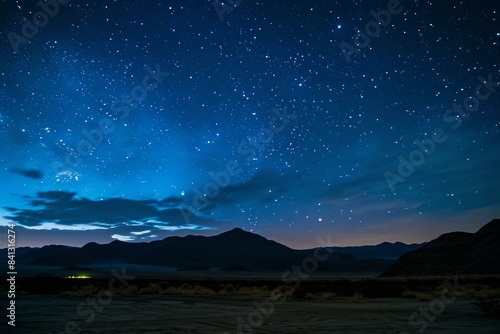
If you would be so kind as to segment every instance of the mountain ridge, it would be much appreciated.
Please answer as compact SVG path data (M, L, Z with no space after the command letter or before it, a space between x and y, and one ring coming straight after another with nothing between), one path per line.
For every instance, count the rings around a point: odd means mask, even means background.
M62 267L99 265L112 263L133 264L173 268L180 270L188 268L212 268L220 270L225 269L256 271L280 271L285 270L296 264L300 264L306 258L313 256L316 249L297 250L255 233L249 232L238 227L213 236L186 235L182 237L170 236L160 240L138 243L115 240L106 244L101 244L90 242L80 247L53 245L27 250L18 256L17 261L22 264L34 266ZM326 247L331 250L329 258L318 266L318 271L359 272L381 272L396 260L400 253L422 246L386 242L379 245L369 246L339 247Z
M401 242L384 242L377 245L340 247L330 246L301 250L297 250L255 233L236 228L211 236L187 235L182 237L174 236L148 242L127 242L116 240L106 244L90 242L80 247L53 245L36 248L21 247L15 261L24 265L54 267L95 266L113 264L143 265L177 269L181 271L216 269L214 270L257 271L261 272L286 270L308 258L314 256L318 249L326 249L330 255L325 261L319 261L317 271L352 273L378 272L382 277L401 276L427 276L457 274L483 274L500 273L500 219L494 219L473 233L458 231L445 233L427 243L407 245Z
M416 276L432 276L456 274L500 274L500 219L494 219L474 233L460 232L462 231L446 233L441 235L420 248L409 252L403 255L392 265L383 272L381 277Z

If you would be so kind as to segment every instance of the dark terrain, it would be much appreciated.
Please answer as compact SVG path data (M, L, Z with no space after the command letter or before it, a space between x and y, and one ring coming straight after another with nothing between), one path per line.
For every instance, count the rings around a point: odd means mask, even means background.
M199 236L171 237L147 243L131 243L116 241L106 244L89 243L80 248L55 245L46 246L41 248L22 248L17 251L16 262L26 268L39 268L38 273L53 272L52 268L67 269L77 267L84 267L89 271L93 268L107 266L135 265L157 267L154 271L161 275L161 267L182 271L205 271L212 270L209 275L216 271L257 273L268 272L281 272L296 264L300 264L305 258L314 257L314 249L306 250L295 250L260 236L237 228L212 237ZM422 244L407 245L402 243L386 243L374 246L346 247L330 247L330 254L326 260L319 262L316 272L363 274L379 274L406 252L419 248Z
M398 261L387 269L381 276L383 277L406 276L410 277L425 276L448 275L461 275L500 274L500 219L494 219L480 229L476 233L456 232L444 234L416 250L407 253L401 256Z

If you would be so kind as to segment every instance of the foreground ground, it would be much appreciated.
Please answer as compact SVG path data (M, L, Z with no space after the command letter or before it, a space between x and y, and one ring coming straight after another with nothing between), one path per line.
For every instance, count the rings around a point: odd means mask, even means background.
M161 279L143 278L123 279L127 275L118 273L115 277L77 279L57 277L16 277L16 328L8 326L4 310L0 327L0 333L200 333L232 334L238 333L341 333L398 333L402 334L425 333L481 333L500 334L500 319L486 317L471 304L477 297L500 298L500 278L495 276L407 278L338 278L312 277L304 280L255 277L237 278L169 278ZM0 282L0 294L6 296L9 288L5 277ZM1 298L0 308L5 310L7 298Z
M422 326L412 326L407 319L415 312L419 312L419 308L428 308L430 302L399 298L377 298L358 300L350 298L340 298L328 300L287 300L274 308L267 317L260 318L257 314L253 299L226 297L199 297L139 296L117 297L95 314L95 318L91 319L89 308L82 307L78 316L76 309L87 297L65 297L50 295L43 296L22 296L18 298L17 324L15 330L8 332L23 333L55 333L64 332L66 326L76 333L80 330L85 333L237 333L239 316L247 325L249 320L256 327L240 327L241 333L337 333L416 333ZM447 333L460 334L481 333L498 334L500 330L500 321L484 317L473 308L470 300L456 300L447 306L443 313L436 315L434 321L429 321L425 333ZM262 320L262 325L257 325Z

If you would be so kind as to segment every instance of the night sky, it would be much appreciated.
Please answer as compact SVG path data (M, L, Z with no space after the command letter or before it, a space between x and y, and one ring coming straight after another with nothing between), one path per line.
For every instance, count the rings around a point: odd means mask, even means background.
M83 245L88 242L151 241L174 235L214 235L238 226L295 248L318 247L317 238L330 236L333 245L377 244L384 241L423 242L453 230L475 231L492 219L500 217L500 113L500 34L498 1L272 1L234 0L225 4L206 1L59 0L65 4L47 7L48 16L35 1L0 1L0 133L1 189L0 225L15 222L18 246L39 246L49 244Z

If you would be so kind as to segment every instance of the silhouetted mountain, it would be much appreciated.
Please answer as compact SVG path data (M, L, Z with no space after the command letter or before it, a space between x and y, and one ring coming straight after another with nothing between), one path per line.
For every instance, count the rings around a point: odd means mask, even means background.
M76 247L65 246L59 245L49 245L39 248L32 248L28 250L25 249L21 254L17 248L16 250L16 257L20 257L26 262L35 260L42 257L56 256L60 254L63 254L69 251L77 249Z
M341 247L331 247L332 250L339 253L349 254L350 255L357 259L375 259L396 260L402 255L419 248L427 243L414 244L410 244L410 245L399 242L392 243L388 242L385 242L380 244L372 246L363 246Z
M385 271L381 276L423 276L457 274L496 274L500 273L500 219L494 219L475 233L455 232L444 234L415 251L412 251L404 255L394 264Z
M19 247L15 249L16 263L25 263L30 262L43 257L61 254L66 252L71 249L78 249L75 247L56 245L47 245L49 246L37 247ZM7 258L8 252L8 248L0 249L0 258Z
M24 250L24 254L17 254L17 263L57 267L80 266L90 267L105 264L134 264L176 268L180 270L189 270L189 268L222 270L229 271L281 271L289 269L294 265L301 265L306 258L314 256L315 249L305 250L295 250L259 235L237 228L211 237L189 235L185 237L168 237L164 239L147 243L130 243L119 241L114 241L108 244L89 243L80 248L63 246L46 246L39 249L32 249ZM416 245L393 244L386 243L376 246L351 247L343 248L331 248L332 254L324 261L319 261L318 271L327 271L351 273L362 272L381 272L394 262L394 256Z
M292 265L301 265L304 260L309 257L314 257L314 249L306 250L295 250L256 234L236 228L212 237L189 235L185 237L170 237L160 240L147 243L131 243L116 241L103 245L92 242L80 248L61 246L48 246L37 249L28 250L17 258L19 263L57 267L80 266L89 266L105 264L135 264L177 268L181 270L186 270L190 268L227 270L232 271L281 271L289 269ZM341 253L334 250L327 260L319 262L318 271L351 272L381 272L394 262L386 259L356 259L346 252Z
M17 247L15 250L16 257L27 253L33 250L39 249L40 248L24 247ZM1 249L0 250L0 255L2 258L6 258L8 253L8 248L3 248Z
M180 266L185 267L199 266L204 267L223 267L238 264L253 268L272 270L282 268L281 262L287 263L299 256L292 249L258 235L238 229L232 230L212 237L194 236L187 236L183 238L166 238L161 241L151 243L152 247L149 251L150 256L144 257L142 253L130 259L131 263L176 267Z

